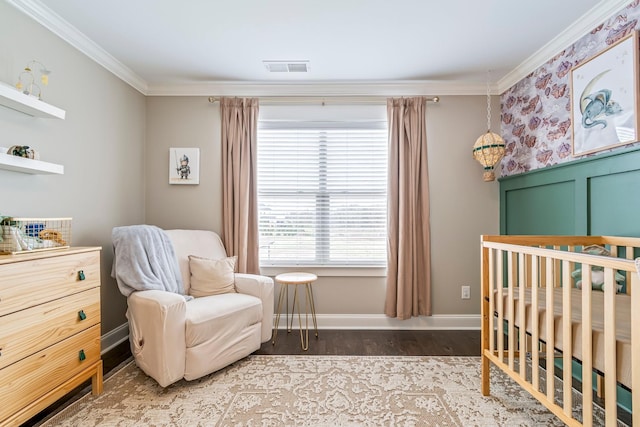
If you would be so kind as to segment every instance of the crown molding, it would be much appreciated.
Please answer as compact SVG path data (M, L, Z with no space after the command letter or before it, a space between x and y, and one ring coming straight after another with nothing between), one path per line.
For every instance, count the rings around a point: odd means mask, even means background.
M574 43L584 36L614 14L620 11L632 2L629 0L605 0L595 6L563 31L557 36L538 50L497 82L499 95L503 93L538 68L543 65L561 51Z
M466 95L486 95L486 82L446 81L332 82L287 83L279 82L241 82L221 81L215 82L150 84L46 6L39 0L5 0L10 4L33 19L144 95L149 96L208 96L212 95L227 96L399 96L425 95L429 96ZM520 64L490 88L490 94L500 94L504 92L542 65L559 52L579 39L605 20L629 4L630 0L605 0L586 13L578 20Z
M327 82L291 83L279 82L244 82L221 81L217 82L153 85L149 85L148 96L245 96L249 97L272 96L292 97L296 96L307 97L356 96L413 96L486 95L486 83L455 81L400 81L382 82L378 81L364 82L357 81ZM494 91L498 88L493 86Z
M428 96L459 95L486 95L486 82L452 81L379 81L309 82L305 83L291 82L271 82L249 81L245 82L227 81L217 81L197 83L182 83L150 84L50 9L40 0L5 0L10 4L37 22L146 96L283 96L411 96L424 95Z
M5 0L10 4L46 28L94 61L146 96L148 87L147 82L78 30L38 0Z

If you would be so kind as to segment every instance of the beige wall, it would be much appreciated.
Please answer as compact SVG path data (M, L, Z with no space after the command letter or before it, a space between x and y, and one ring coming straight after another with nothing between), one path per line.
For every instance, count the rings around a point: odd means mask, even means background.
M72 244L78 246L102 246L102 333L108 332L125 322L126 303L110 276L112 257L111 228L118 225L144 222L144 176L145 100L144 96L35 22L4 2L0 2L0 81L13 85L19 73L31 59L38 59L52 70L49 86L43 89L43 100L67 111L67 120L34 118L0 106L0 146L29 145L40 151L41 160L64 165L65 175L32 175L0 170L0 213L4 215L35 217L72 217Z
M499 195L497 182L487 183L482 182L482 167L472 158L471 148L477 137L486 131L486 98L482 96L444 96L439 104L429 104L427 109L429 166L431 199L431 217L433 276L433 314L476 314L480 313L479 294L480 255L479 248L479 234L497 234L499 230ZM148 97L147 102L147 129L146 204L147 222L166 228L203 228L221 232L220 137L219 104L209 104L205 97ZM317 313L334 315L349 314L382 314L385 293L385 277L320 277L314 289ZM168 159L170 147L199 147L201 151L201 184L196 186L168 185ZM471 285L471 300L460 300L460 288L462 284ZM498 100L494 99L494 112L499 110Z
M0 146L31 145L40 151L42 160L65 165L65 175L30 175L0 170L0 213L4 215L45 217L73 216L73 244L102 246L102 301L103 335L125 323L126 302L110 277L112 259L111 230L114 226L142 223L154 224L164 228L199 228L221 231L220 138L219 104L209 104L206 97L145 97L11 6L0 2L0 80L11 84L29 60L37 58L53 70L49 86L44 89L44 100L67 111L67 120L37 119L0 107ZM481 96L443 96L441 103L428 105L428 140L431 195L431 214L434 314L479 314L479 234L498 232L499 204L497 183L483 183L481 166L471 158L471 147L476 138L485 131L485 98ZM318 312L329 315L381 315L384 299L385 279L381 277L321 277L314 288ZM200 185L168 185L169 147L200 147ZM460 287L464 284L472 285L471 301L460 300ZM500 110L495 99L494 111Z
M480 314L480 234L499 234L499 186L497 181L487 183L482 180L482 166L472 158L472 147L478 137L486 131L486 96L456 96L442 98L441 103L428 110L428 134L431 217L432 274L433 286L432 300L435 314ZM471 285L471 300L460 300L462 285ZM495 114L492 121L492 130L497 132L499 128L499 114ZM492 111L499 111L499 103L497 97L492 101Z
M147 112L146 203L146 222L164 228L207 229L221 233L221 201L220 136L219 103L211 104L206 97L148 97L146 103ZM173 147L200 147L200 185L169 185L169 149Z

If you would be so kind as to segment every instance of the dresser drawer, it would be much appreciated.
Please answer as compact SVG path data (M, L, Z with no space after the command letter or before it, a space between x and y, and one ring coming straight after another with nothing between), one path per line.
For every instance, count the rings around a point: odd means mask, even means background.
M88 329L0 370L0 422L30 403L90 366L100 360L100 325L95 325ZM86 358L81 361L79 355L82 349Z
M100 323L100 287L91 289L24 310L0 317L0 369L53 344L92 326Z
M3 266L0 270L0 316L11 313L85 290L100 286L100 251L91 251L81 253L53 256L46 258L12 262ZM15 255L15 259L19 260L21 255Z

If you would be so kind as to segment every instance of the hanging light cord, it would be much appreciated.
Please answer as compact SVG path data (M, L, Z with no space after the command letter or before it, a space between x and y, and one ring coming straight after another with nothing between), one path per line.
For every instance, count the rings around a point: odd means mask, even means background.
M490 91L490 84L489 86L490 71L487 71L486 89L487 97L487 132L490 132L491 126L491 112Z

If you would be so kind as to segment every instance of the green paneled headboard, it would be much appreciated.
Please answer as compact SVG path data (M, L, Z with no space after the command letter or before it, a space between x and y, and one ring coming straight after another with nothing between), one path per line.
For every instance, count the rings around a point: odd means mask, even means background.
M640 147L635 147L589 157L570 162L500 179L500 234L594 235L618 235L640 237Z

